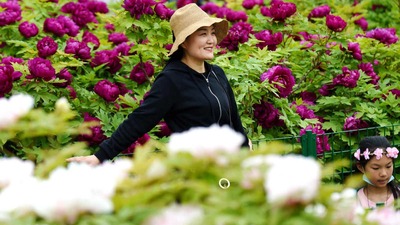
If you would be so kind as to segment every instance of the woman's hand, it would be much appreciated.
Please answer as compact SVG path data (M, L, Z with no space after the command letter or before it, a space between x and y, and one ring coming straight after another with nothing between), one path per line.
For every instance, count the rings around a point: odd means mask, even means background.
M67 159L67 162L73 162L86 163L94 166L100 164L100 162L98 158L94 155L89 155L91 156L80 156L72 157Z

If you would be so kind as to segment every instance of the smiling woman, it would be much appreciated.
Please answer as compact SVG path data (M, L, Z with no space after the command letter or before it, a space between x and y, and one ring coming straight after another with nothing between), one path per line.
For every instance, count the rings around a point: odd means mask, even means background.
M205 62L214 58L214 48L228 34L228 22L223 19L211 17L195 4L189 4L175 11L170 20L170 24L173 32L174 42L169 54L170 58L166 66L157 77L149 93L139 107L131 113L112 135L109 139L100 144L100 150L90 156L74 157L67 160L71 162L84 162L95 165L103 161L112 159L159 123L163 119L173 133L179 133L195 127L210 127L211 125L228 126L242 135L240 141L241 147L249 147L248 139L239 116L233 91L223 70L218 66Z

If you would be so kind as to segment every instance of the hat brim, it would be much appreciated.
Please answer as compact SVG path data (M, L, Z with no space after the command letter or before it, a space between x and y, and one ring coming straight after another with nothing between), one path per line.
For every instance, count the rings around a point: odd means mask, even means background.
M208 17L210 18L205 18L192 24L179 34L179 36L175 37L175 40L168 55L169 56L170 56L175 52L177 51L179 47L186 39L189 36L199 29L199 28L214 25L217 39L217 44L219 44L226 36L228 32L228 21L218 18Z

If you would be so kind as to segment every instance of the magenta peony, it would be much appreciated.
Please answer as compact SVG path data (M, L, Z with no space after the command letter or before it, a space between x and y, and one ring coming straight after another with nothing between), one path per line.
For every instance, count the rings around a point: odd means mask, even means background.
M346 28L347 24L340 16L328 15L326 17L326 24L329 29L335 32L340 32L344 30Z
M353 58L357 60L362 61L362 54L359 43L355 42L349 42L348 45L348 49L351 53L352 51Z
M154 10L156 14L156 15L162 19L167 20L169 20L174 12L175 11L167 7L162 3L158 3L154 6Z
M154 74L154 68L152 64L149 61L144 63L139 63L136 65L135 65L130 74L130 79L138 83L139 84L141 84L147 81L149 77L153 76Z
M114 43L116 45L120 44L121 43L127 42L128 40L128 39L125 34L117 32L115 32L110 34L109 33L108 40L108 41Z
M369 126L367 122L362 120L361 119L356 117L356 114L358 113L354 113L353 115L347 118L346 119L343 128L345 131L354 130L365 128L368 128ZM348 134L357 134L358 132L356 131L355 132L351 132Z
M98 125L90 127L91 131L91 134L86 134L80 135L76 138L80 141L87 142L89 146L94 146L98 145L107 138L104 134L104 132L102 129L101 125ZM88 113L84 113L84 122L96 121L100 122L100 120L98 118L90 116L90 114Z
M115 84L108 80L102 80L98 82L97 82L93 89L95 93L99 95L101 97L108 102L112 102L116 100L119 97L120 93L118 85Z
M49 60L38 57L37 57L28 61L28 68L30 73L31 74L27 76L28 79L32 79L39 78L44 80L47 81L51 80L55 78L55 70Z
M45 58L54 54L55 54L58 48L58 45L51 37L47 36L37 42L38 55L43 58Z
M262 49L267 46L268 46L268 50L274 51L277 47L283 40L283 34L280 32L278 32L274 34L273 33L271 30L264 30L254 34L257 40L258 40L262 41L255 45L261 49Z
M360 76L359 71L357 70L350 70L346 67L343 67L342 70L343 73L338 75L334 78L333 79L333 84L336 85L341 85L346 87L353 88L357 86L357 82Z
M396 35L396 30L393 28L376 28L366 33L366 37L375 39L384 44L389 45L396 43L399 39Z
M12 24L22 19L21 13L22 13L20 5L19 6L18 1L7 1L5 2L0 2L0 26L4 26Z
M297 9L295 3L285 2L278 0L280 1L273 1L272 0L271 5L269 8L264 6L261 8L261 13L265 16L273 18L275 20L282 21L296 13Z
M371 78L371 81L369 81L373 84L377 84L380 78L375 72L372 64L368 62L369 63L361 63L358 65L358 69L360 69L362 71Z
M92 67L101 66L99 65L105 64L107 65L109 72L113 74L117 72L122 66L118 57L118 52L115 50L100 50L95 53L95 57L92 59L91 64Z
M73 77L71 73L69 72L67 68L63 68L60 72L56 74L56 77L62 80L65 80L65 82L59 83L54 83L54 86L61 87L66 87L72 83Z
M122 7L129 12L132 17L136 19L140 19L141 16L145 14L150 15L154 15L153 6L156 5L156 2L152 0L124 0Z
M280 83L278 84L274 84L274 85L279 92L279 96L284 98L289 96L291 94L293 87L295 84L295 79L293 75L292 74L291 70L283 66L278 65L271 68L260 76L260 81L263 82L267 79L269 83Z
M308 18L321 18L326 16L330 14L331 10L329 6L327 5L321 5L323 6L319 6L315 8L309 13Z
M262 101L260 104L255 104L253 105L254 111L254 116L257 120L257 123L266 129L275 127L276 126L284 126L284 121L279 118L280 117L280 113L271 103Z
M66 54L67 53L70 54L74 54L75 57L84 60L86 60L91 58L90 48L88 46L85 42L81 42L77 41L72 38L71 38L69 39L68 39L64 50Z
M24 38L29 38L33 37L37 35L39 31L37 25L35 23L31 23L27 21L23 21L18 27L18 29L22 36L26 37Z
M246 22L237 22L230 28L227 36L220 42L219 46L225 48L227 48L232 51L237 51L239 48L239 43L244 43L248 41L250 34L251 33L253 28L252 28L251 24L250 24Z
M145 134L141 137L136 140L133 144L126 149L121 152L123 154L133 154L135 152L136 148L136 147L141 146L148 142L151 139L149 135L147 133Z
M2 66L0 64L0 97L3 97L12 90L13 86L13 74L14 70L12 66L8 65Z

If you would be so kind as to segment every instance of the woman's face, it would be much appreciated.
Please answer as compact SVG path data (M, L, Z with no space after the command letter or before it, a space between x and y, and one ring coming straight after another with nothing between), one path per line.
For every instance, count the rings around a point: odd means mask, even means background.
M217 43L217 39L215 34L215 30L214 26L209 26L207 27L202 27L186 38L186 39L182 44L185 53L184 57L192 61L203 61L213 59L214 55L214 49Z
M375 186L380 187L385 187L387 184L393 173L393 160L385 155L384 156L383 154L381 159L377 160L375 156L370 159L366 164L365 167L358 168L362 171L361 172L365 173L368 178Z

